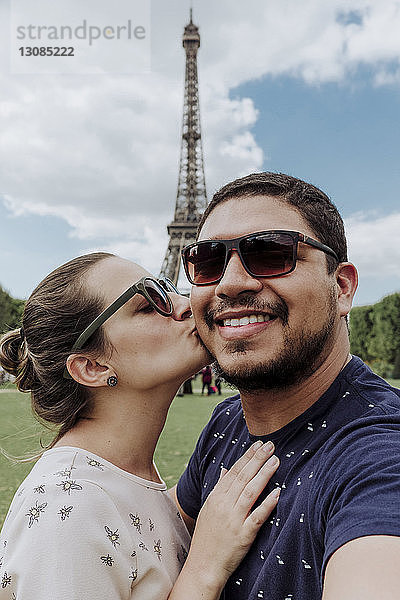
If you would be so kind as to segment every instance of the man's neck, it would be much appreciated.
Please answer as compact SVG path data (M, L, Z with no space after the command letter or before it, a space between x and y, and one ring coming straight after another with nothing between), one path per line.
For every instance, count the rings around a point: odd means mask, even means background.
M348 343L340 348L335 346L310 377L293 387L280 390L264 390L260 392L241 392L241 399L245 418L250 434L262 436L270 434L280 429L307 410L311 406L324 394L350 359Z

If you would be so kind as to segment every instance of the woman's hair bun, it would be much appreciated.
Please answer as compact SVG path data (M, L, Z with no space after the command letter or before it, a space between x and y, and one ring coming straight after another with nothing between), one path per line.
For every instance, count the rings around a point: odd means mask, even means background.
M18 388L22 391L29 391L31 388L31 377L33 374L33 369L29 367L29 359L26 344L23 338L23 329L21 334L21 329L12 330L5 334L0 340L0 366L7 372L16 377L16 383Z

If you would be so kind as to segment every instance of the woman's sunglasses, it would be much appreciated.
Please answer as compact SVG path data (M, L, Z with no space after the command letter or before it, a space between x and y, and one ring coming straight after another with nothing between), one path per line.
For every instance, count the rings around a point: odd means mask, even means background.
M92 321L79 336L71 349L71 353L76 352L82 348L88 340L94 333L98 329L120 308L136 294L142 295L157 312L162 315L167 317L172 315L174 308L167 292L181 294L171 280L167 278L156 280L150 277L144 277L130 287ZM64 371L64 378L71 378L66 368Z
M237 251L244 268L252 277L275 277L288 274L296 268L298 242L302 242L318 249L332 256L339 262L338 257L334 251L324 244L311 238L300 232L281 230L270 230L255 233L232 239L220 240L204 240L186 246L182 251L182 258L186 274L190 283L196 286L208 285L219 282L223 276L233 250Z

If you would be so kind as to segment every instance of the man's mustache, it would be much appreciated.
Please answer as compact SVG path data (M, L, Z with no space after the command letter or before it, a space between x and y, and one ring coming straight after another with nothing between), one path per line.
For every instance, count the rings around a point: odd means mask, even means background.
M204 320L210 331L214 328L217 316L226 310L239 308L254 309L259 312L269 313L274 315L281 319L285 326L288 322L288 308L286 303L283 299L279 299L279 301L273 302L263 301L251 295L245 295L240 298L220 300L219 304L215 308L207 310L204 314Z

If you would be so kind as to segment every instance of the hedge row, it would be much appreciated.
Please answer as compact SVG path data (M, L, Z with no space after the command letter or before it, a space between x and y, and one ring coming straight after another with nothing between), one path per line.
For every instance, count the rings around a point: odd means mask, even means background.
M374 305L355 307L350 311L350 334L351 352L359 356L373 367L380 375L387 377L400 378L400 293L395 293L385 297Z

